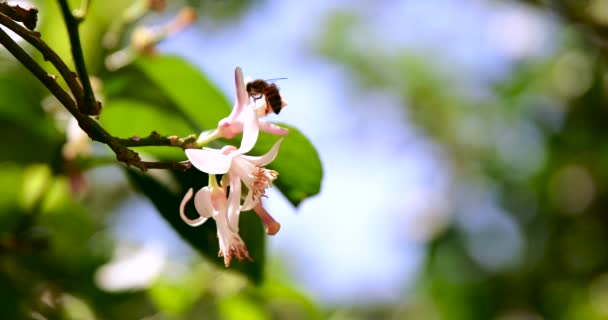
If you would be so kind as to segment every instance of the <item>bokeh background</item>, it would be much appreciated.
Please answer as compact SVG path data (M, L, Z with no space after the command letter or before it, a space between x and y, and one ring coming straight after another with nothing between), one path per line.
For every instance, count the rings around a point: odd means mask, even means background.
M608 85L606 51L608 40L608 0L507 1L475 0L393 1L319 1L237 0L171 1L162 12L146 11L139 20L126 24L115 49L103 48L103 37L136 1L93 1L86 21L81 26L85 53L91 73L100 79L100 95L107 98L108 127L131 127L133 119L111 108L113 97L124 95L150 102L157 98L155 90L132 84L130 58L113 71L104 62L116 51L132 54L133 63L152 54L135 46L135 28L167 26L186 5L195 7L199 16L197 22L155 45L155 56L183 56L230 100L234 97L233 70L238 64L251 78L289 78L277 82L289 106L269 119L291 124L307 136L319 153L324 172L321 192L295 207L274 188L264 204L283 227L277 235L267 238L263 280L255 284L237 272L224 270L192 249L160 215L155 202L133 188L123 168L102 145L93 143L90 160L66 167L61 151L65 138L66 118L44 89L4 50L0 51L0 161L0 315L7 319L469 319L531 320L550 319L608 319L608 201L606 190L608 183ZM31 2L41 10L39 25L44 40L70 62L68 42L55 0ZM204 114L209 101L191 101ZM170 179L164 172L149 173L161 182ZM185 126L172 134L197 133Z

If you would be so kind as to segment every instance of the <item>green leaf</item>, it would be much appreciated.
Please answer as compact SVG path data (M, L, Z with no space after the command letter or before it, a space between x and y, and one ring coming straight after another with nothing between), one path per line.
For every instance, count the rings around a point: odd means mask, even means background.
M199 69L180 57L174 56L156 56L154 57L142 57L136 61L136 66L168 97L183 111L184 116L194 120L201 125L203 130L212 129L216 127L218 122L230 113L230 104L221 91L216 88L202 73Z
M294 206L298 206L303 200L319 193L320 191L323 174L322 165L318 153L310 141L296 128L281 123L279 125L289 129L290 133L282 143L278 156L268 167L279 172L279 177L273 183L287 198ZM251 153L254 154L262 154L268 152L277 139L277 137L265 133L261 133L255 146Z
M100 119L101 123L108 132L116 137L126 138L134 136L144 137L149 135L153 130L162 135L177 135L183 137L192 133L189 129L188 124L181 118L159 107L133 100L121 99L114 99L107 103ZM165 159L175 159L184 160L185 156L182 150L178 148L160 147L146 147L145 150L155 156Z
M107 103L100 120L102 124L112 135L125 138L136 135L141 137L146 136L152 131L156 131L162 135L174 135L185 136L192 133L188 128L188 125L180 118L172 114L153 105L133 100L119 99L115 99Z
M222 268L224 268L223 259L218 257L219 248L215 223L212 218L199 227L191 227L182 220L179 214L179 206L185 191L178 194L174 194L156 180L149 176L132 169L127 169L127 174L134 186L147 196L155 206L161 215L171 226L176 232L194 248ZM253 262L245 260L241 262L234 258L229 268L245 275L254 283L261 283L265 256L265 235L262 223L256 214L252 212L241 212L239 224L239 234L247 246ZM195 190L207 184L207 175L195 169L184 172L175 172L176 177L185 190L193 185ZM198 216L191 200L186 207L186 214L191 217Z
M198 69L181 58L173 56L146 57L137 61L137 65L148 77L151 81L182 109L183 113L193 119L207 129L215 128L219 120L227 116L230 112L229 104L221 92L214 87L201 73ZM269 167L280 172L280 177L276 180L275 185L287 198L293 205L298 206L304 199L319 193L323 174L320 160L317 151L307 138L298 130L290 126L282 125L290 129L290 134L284 141L277 159ZM275 141L276 137L262 133L252 153L261 154L267 152ZM231 140L236 146L240 143L235 140Z
M223 319L230 320L266 320L271 318L265 311L265 305L261 304L258 300L250 299L245 295L231 295L233 296L228 296L220 300L219 305L219 310Z

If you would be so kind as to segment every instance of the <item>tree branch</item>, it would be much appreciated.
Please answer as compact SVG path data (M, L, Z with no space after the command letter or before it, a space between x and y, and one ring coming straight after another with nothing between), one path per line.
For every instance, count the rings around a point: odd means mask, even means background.
M21 22L30 30L34 30L36 26L37 22L37 15L38 11L37 8L30 8L26 9L21 7L17 5L11 6L7 2L0 2L0 12L4 13L12 19L16 21Z
M4 14L2 9L0 7L0 24L5 26L28 42L42 54L45 60L51 62L56 69L57 69L65 81L76 100L78 105L82 105L83 102L82 97L82 87L75 77L74 73L69 68L57 54L40 39L40 33L32 31L26 29L14 21L8 16Z
M80 115L74 102L68 93L63 90L56 81L56 77L49 74L37 64L35 60L28 55L21 47L8 36L4 30L0 29L0 41L7 49L18 60L40 81L48 88L51 92L68 110L71 113L76 117L76 115Z
M126 147L158 146L167 146L180 147L183 149L196 148L196 141L197 137L195 135L191 135L184 138L181 138L177 136L161 136L158 132L154 131L146 137L142 138L136 136L126 139L117 139L121 144Z
M81 23L85 19L89 9L90 3L92 1L88 0L82 0L81 3L81 7L74 13L74 17L77 22L77 23Z
M78 28L79 21L71 14L67 0L59 0L60 7L66 24L70 41L72 54L74 62L80 81L82 84L84 92L83 96L84 103L79 106L82 113L89 115L96 115L100 113L101 109L101 105L95 98L86 68Z
M184 138L170 137L161 137L157 134L143 139L127 139L120 139L112 136L102 127L95 120L84 114L80 113L76 104L72 97L56 82L56 77L49 74L14 41L10 37L5 31L0 28L0 43L38 79L66 108L77 120L82 130L86 132L91 139L108 145L116 155L116 158L130 166L136 167L143 171L150 169L165 169L186 170L191 167L190 162L152 162L142 161L138 154L134 151L128 148L123 142L131 146L158 145L175 146L184 148L196 139L192 136Z
M192 167L190 161L172 162L154 162L140 161L139 166L135 166L144 172L148 169L168 169L182 171L186 171Z

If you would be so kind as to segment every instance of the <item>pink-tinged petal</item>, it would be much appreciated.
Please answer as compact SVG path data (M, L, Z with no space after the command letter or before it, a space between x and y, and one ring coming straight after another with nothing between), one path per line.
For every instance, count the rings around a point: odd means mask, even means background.
M244 202L241 206L240 211L246 211L250 210L254 208L257 202L254 199L252 190L249 190L246 197Z
M225 265L227 267L229 266L233 257L236 257L240 262L244 259L251 261L253 261L249 254L245 244L238 234L239 233L232 232L224 216L223 215L216 220L217 232L219 243L219 251L218 256L223 256Z
M209 218L213 217L214 212L216 209L214 208L212 199L211 195L211 191L209 187L204 187L199 190L195 195L194 200L195 207L200 215L205 218Z
M279 151L280 146L284 138L282 138L277 141L269 151L269 152L261 156L240 156L243 158L248 161L249 161L258 166L265 166L273 161L276 157Z
M249 96L246 90L246 87L244 78L242 70L239 66L235 70L235 85L237 97L237 104L238 104L240 108L249 104Z
M235 136L243 131L243 124L240 122L236 120L230 120L229 117L228 118L222 119L218 124L218 130L221 136L227 138L227 139L231 139Z
M286 136L289 134L289 130L276 125L267 121L260 119L258 122L259 126L259 130L266 132L273 135L280 136Z
M243 109L241 116L243 120L243 135L240 146L238 150L238 154L244 154L250 151L254 146L257 140L259 133L259 128L258 119L252 107L248 106Z
M229 173L230 187L230 193L228 199L227 217L230 229L234 232L238 232L239 228L238 224L239 222L240 208L241 188L242 190L241 181L237 174Z
M186 149L185 151L186 155L194 167L201 171L205 172L209 174L223 174L227 172L230 168L232 161L232 157L221 153L219 150L209 149Z
M190 188L185 195L180 204L180 214L183 218L185 215L185 206L188 201L192 198L193 192L193 190L194 189Z
M240 67L236 67L235 72L235 85L236 97L234 105L230 115L226 118L221 120L230 123L234 123L237 118L240 114L244 106L248 104L249 100L248 93L247 95L245 83L243 77L242 69ZM220 122L220 127L222 126L222 122Z
M190 199L192 198L193 190L191 187L187 192L182 201L180 205L180 216L184 222L191 226L198 226L205 222L208 218L201 216L198 217L200 218L192 219L188 218L185 213L185 206ZM200 215L200 212L198 208L197 207L197 212L198 210ZM197 194L197 197L200 192L200 190Z
M254 210L258 215L262 221L265 227L265 230L268 235L275 235L279 231L281 226L265 209L261 201L259 201Z

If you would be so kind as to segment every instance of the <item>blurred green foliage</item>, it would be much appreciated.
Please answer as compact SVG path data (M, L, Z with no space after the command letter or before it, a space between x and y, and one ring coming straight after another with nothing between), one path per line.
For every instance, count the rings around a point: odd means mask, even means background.
M461 76L441 62L442 56L405 49L389 53L371 36L363 50L352 34L360 33L365 22L352 11L339 11L328 17L316 44L319 54L356 75L358 90L392 95L406 108L411 122L432 141L439 144L451 174L447 210L452 223L428 243L429 253L415 291L400 305L358 306L331 311L331 319L445 319L452 320L499 319L608 319L608 254L603 246L608 240L608 125L608 84L605 42L606 23L598 12L599 1L522 1L544 16L559 15L559 48L546 57L529 57L516 62L508 74L484 86L485 95L473 95L462 85ZM208 176L199 172L172 172L166 176L145 174L129 169L112 173L107 181L95 181L95 194L85 192L81 180L101 175L82 173L86 163L64 161L61 152L65 134L60 112L43 87L4 51L0 55L0 144L0 319L317 319L326 318L306 296L289 286L288 281L265 270L265 237L258 217L249 211L242 214L240 230L256 262L234 263L226 273L217 257L217 241L212 220L195 229L182 224L176 212L185 190L205 186ZM145 136L151 131L182 136L212 128L230 111L230 102L199 69L177 56L140 56L134 63L116 71L105 70L104 59L110 52L99 45L118 12L124 12L130 2L96 0L81 30L89 71L102 79L105 102L100 121L114 136ZM164 272L145 288L114 292L102 289L95 279L100 269L115 261L113 254L119 246L107 230L115 208L135 196L128 182L146 196L169 225L206 259L183 262L167 261ZM276 185L293 205L319 192L322 168L314 147L297 129L290 127L291 133L272 167L282 173ZM55 1L37 1L41 13L40 30L44 39L71 65L67 37ZM188 1L206 15L222 22L235 20L258 1ZM182 151L164 148L137 150L159 159L184 160ZM265 153L277 139L263 134L253 153ZM39 54L27 48L50 73L55 73ZM127 46L132 25L125 29L120 46ZM111 154L99 148L100 163ZM167 15L184 3L172 2ZM302 161L297 168L292 159Z
M597 21L599 1L551 1L545 7L542 1L529 1L537 6L528 8L547 18L556 12L561 17L557 50L545 58L531 57L516 61L510 73L492 83L484 83L484 94L471 95L466 86L466 77L458 74L458 66L445 66L441 52L434 55L409 49L388 53L381 50L387 46L370 38L363 51L352 35L365 30L365 21L351 11L338 11L328 18L325 27L327 33L316 41L319 52L333 62L343 65L355 76L359 87L397 97L407 109L409 119L431 140L440 144L451 174L448 213L453 223L431 241L423 277L409 301L398 307L385 308L386 316L411 319L608 319L606 279L608 259L604 245L608 239L608 217L606 140L608 132L608 92L605 35L606 21ZM375 318L374 312L363 312L369 320Z
M241 215L240 232L254 261L233 262L227 272L218 256L218 244L214 221L209 221L197 229L186 225L179 216L179 204L188 187L198 189L207 184L207 175L191 168L188 172L142 173L135 170L87 172L89 168L110 163L121 166L108 149L96 144L90 159L66 159L62 153L68 115L59 103L6 51L0 53L0 131L2 135L0 164L0 319L192 319L196 318L249 319L269 319L273 313L283 318L319 318L318 312L309 300L283 283L265 282L265 235L263 226L256 213L246 212ZM230 113L231 103L199 69L177 56L149 55L140 52L133 63L112 71L104 67L105 57L130 44L130 33L141 19L134 19L117 29L122 33L117 49L106 49L101 46L106 31L134 1L93 1L88 15L80 29L89 73L97 77L97 95L104 103L99 122L116 137L146 136L154 130L164 135L185 136L215 127L218 121ZM134 191L145 195L172 229L207 259L184 262L162 261L165 272L149 279L144 286L113 290L104 270L122 262L119 252L124 243L118 243L109 230L116 209L135 197ZM287 155L276 159L274 164L293 182L280 183L276 186L295 205L319 192L322 174L320 161L314 146L296 129L291 127L292 133L285 144ZM37 1L40 14L39 30L43 39L72 67L72 63L66 31L56 1ZM148 147L136 151L156 159L181 161L186 159L184 152L174 148ZM253 2L239 1L213 4L202 0L197 7L229 12L232 19ZM172 1L164 13L144 13L154 21L170 20L185 3ZM133 268L127 280L136 278L154 268L153 261ZM29 53L51 74L58 74L37 51L25 45ZM255 152L264 154L276 140L264 135ZM294 156L310 168L306 172L293 170ZM186 208L190 215L195 213L191 202ZM69 1L74 9L81 1ZM129 226L136 231L140 225ZM234 70L227 70L228 77Z

